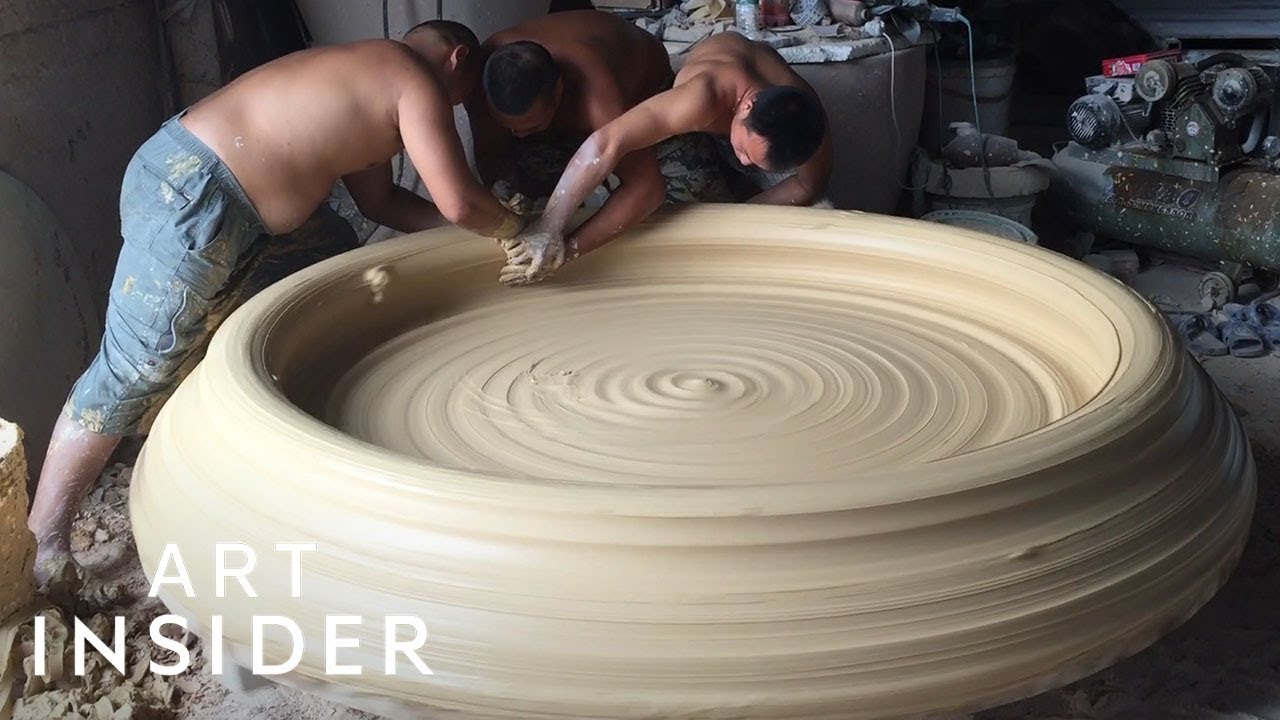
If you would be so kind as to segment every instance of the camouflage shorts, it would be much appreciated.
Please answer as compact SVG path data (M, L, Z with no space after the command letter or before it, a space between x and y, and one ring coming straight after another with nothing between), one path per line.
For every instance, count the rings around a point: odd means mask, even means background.
M670 138L657 145L658 160L666 183L668 202L704 202L708 203L733 202L735 198L722 165L718 158L714 139L706 133L691 133Z
M121 192L121 230L123 242L110 292L103 339L98 354L72 389L63 411L89 430L115 437L145 430L165 400L203 356L208 340L226 316L252 295L276 281L311 264L357 246L351 226L325 207L294 233L279 237L266 236L259 216L226 166L174 118L141 147L127 168Z

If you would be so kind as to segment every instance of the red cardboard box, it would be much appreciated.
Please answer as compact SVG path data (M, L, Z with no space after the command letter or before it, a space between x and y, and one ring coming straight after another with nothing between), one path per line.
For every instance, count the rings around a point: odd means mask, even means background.
M1102 66L1103 75L1107 77L1122 77L1135 75L1143 63L1156 59L1168 59L1172 61L1180 60L1182 56L1181 50L1174 49L1109 59L1103 61Z

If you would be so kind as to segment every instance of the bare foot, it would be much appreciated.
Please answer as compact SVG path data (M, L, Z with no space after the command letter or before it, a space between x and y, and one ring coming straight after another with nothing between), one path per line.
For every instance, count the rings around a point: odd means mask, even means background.
M56 575L60 573L67 563L75 564L72 556L68 542L62 542L52 536L38 540L34 571L37 587L44 587Z
M70 608L76 606L78 596L83 587L83 580L81 572L68 549L56 547L42 547L38 549L35 567L36 584L39 593L57 606Z

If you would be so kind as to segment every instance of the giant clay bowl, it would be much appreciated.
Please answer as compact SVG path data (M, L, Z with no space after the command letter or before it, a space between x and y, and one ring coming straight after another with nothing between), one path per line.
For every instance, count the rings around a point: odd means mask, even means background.
M134 474L131 509L142 562L153 573L166 542L179 545L195 585L195 599L169 584L162 599L201 628L221 614L229 646L243 661L251 613L288 615L302 626L307 648L296 672L278 679L391 715L420 718L428 707L470 718L890 718L979 708L1066 683L1139 650L1192 615L1228 577L1247 535L1256 478L1245 434L1227 403L1149 305L1109 277L1046 251L941 226L832 211L703 206L661 216L543 285L513 290L495 283L500 254L492 243L451 229L402 238L319 264L267 290L231 316L202 364L161 413ZM383 615L418 615L431 634L421 656L434 674L383 674ZM213 542L245 542L259 551L251 601L231 582L226 599L213 597ZM324 615L360 615L359 649L338 651L338 662L366 666L361 677L325 676ZM319 550L303 556L301 597L292 599L288 556L272 549L279 542L316 542ZM269 643L267 660L284 659L287 647Z

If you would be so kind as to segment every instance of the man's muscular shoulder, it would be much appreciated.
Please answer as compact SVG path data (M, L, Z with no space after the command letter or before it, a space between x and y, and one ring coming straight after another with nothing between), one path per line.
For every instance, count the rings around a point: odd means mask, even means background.
M718 70L733 69L716 62L707 62L696 65L690 64L685 66L677 76L673 89L680 91L680 96L702 103L714 103L721 94L721 86L732 83L725 83L726 78Z

